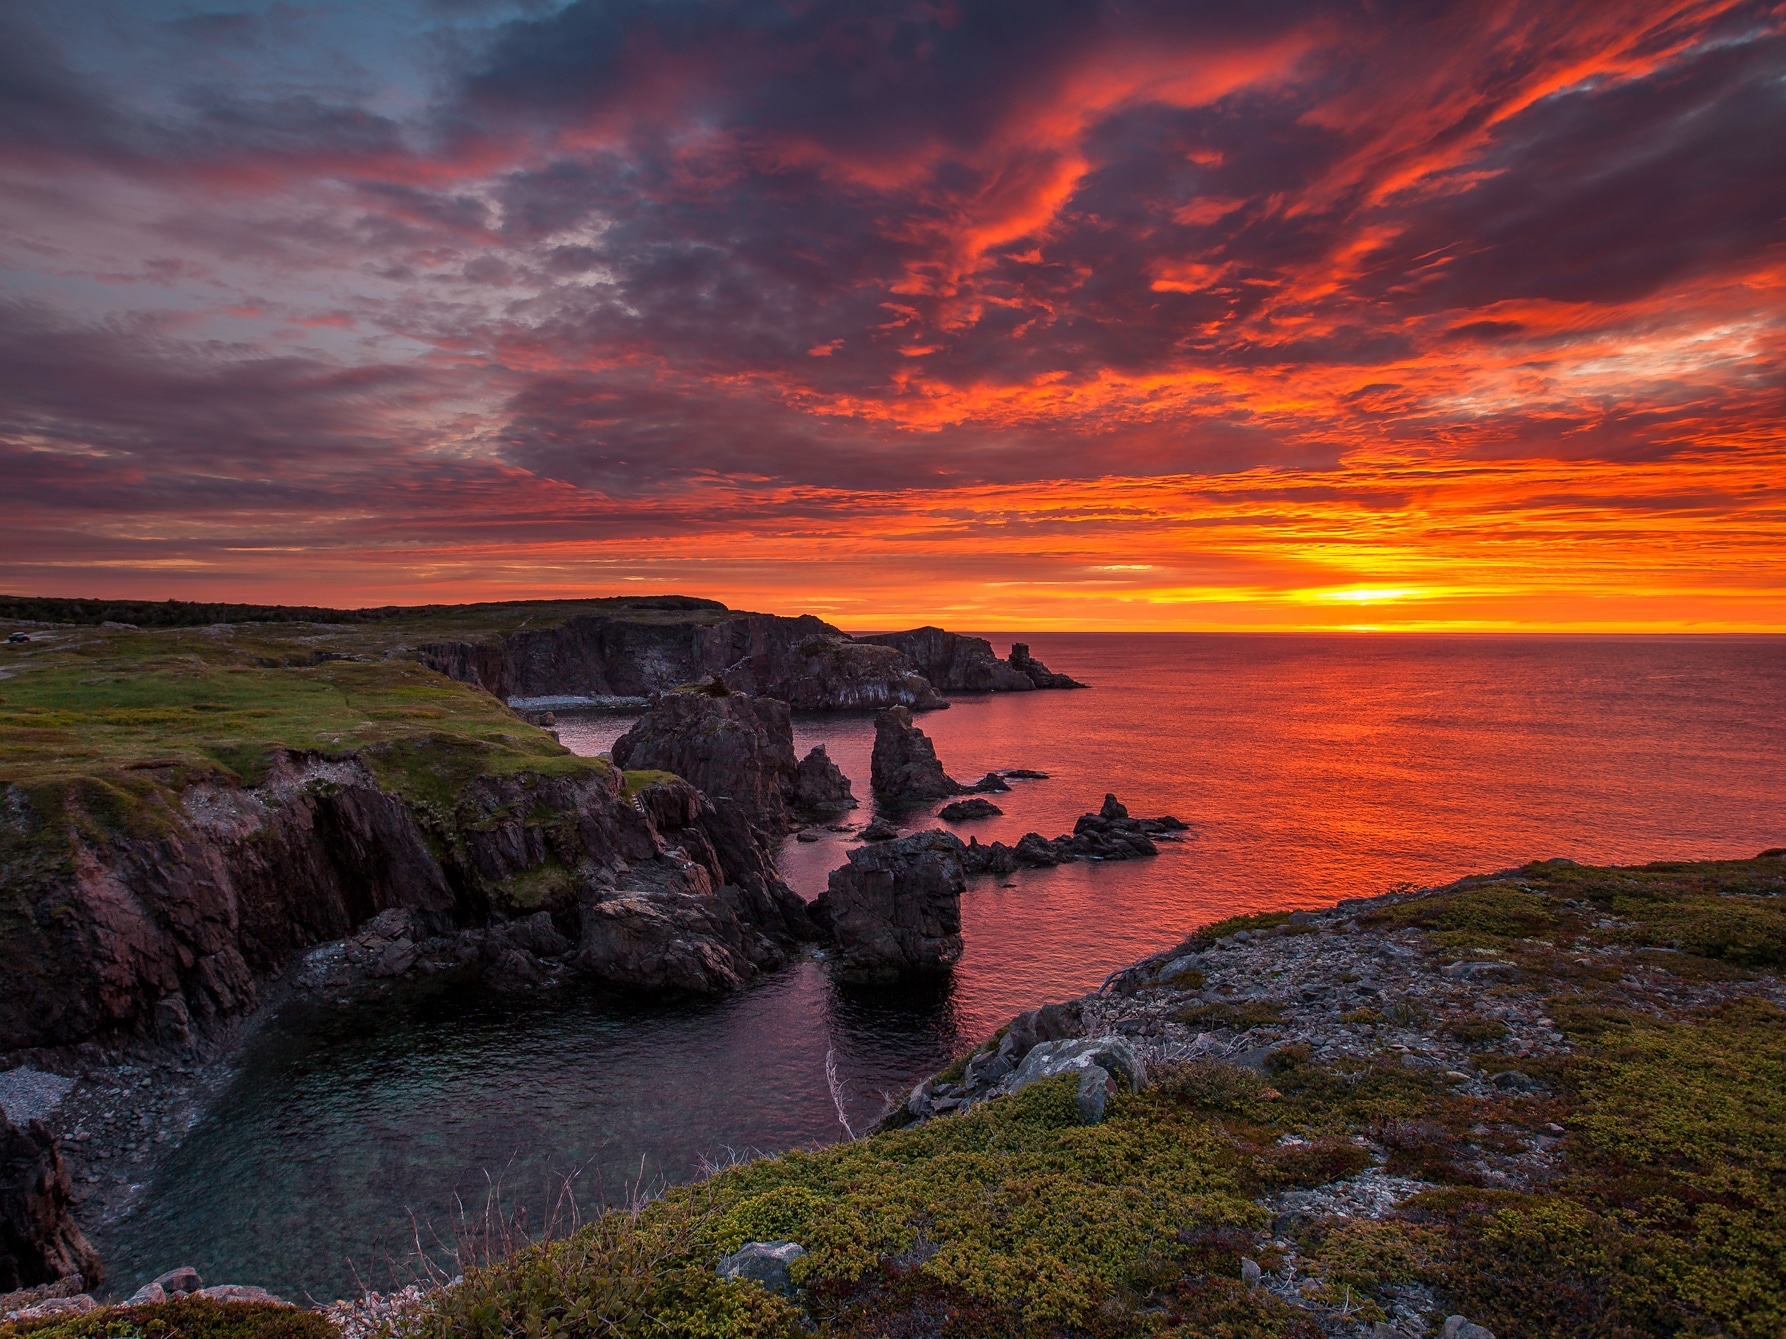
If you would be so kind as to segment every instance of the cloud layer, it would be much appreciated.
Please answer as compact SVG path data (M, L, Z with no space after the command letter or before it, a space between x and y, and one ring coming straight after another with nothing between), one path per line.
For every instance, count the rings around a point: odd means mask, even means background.
M816 608L858 628L937 617L983 626L1785 627L1786 5L1701 0L1594 4L1090 3L413 3L372 9L70 3L9 9L0 43L0 466L25 508L0 574L12 590L348 601L614 591L640 581L763 606Z

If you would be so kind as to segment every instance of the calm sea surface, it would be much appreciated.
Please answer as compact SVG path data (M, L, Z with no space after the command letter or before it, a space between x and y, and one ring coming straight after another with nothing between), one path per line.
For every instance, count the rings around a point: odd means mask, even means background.
M834 1051L851 1124L870 1123L891 1094L1023 1009L1093 989L1111 970L1234 911L1310 906L1557 855L1595 863L1747 855L1786 841L1786 638L1552 638L1037 634L1022 637L1047 664L1095 685L1091 691L969 697L919 718L952 776L969 783L988 770L1027 766L1051 774L996 798L1005 816L957 828L984 840L1059 834L1113 791L1138 815L1177 814L1192 830L1154 861L1070 866L975 882L962 901L967 951L951 981L891 990L841 989L808 960L725 1000L642 1001L593 990L522 1000L440 982L407 988L373 1009L293 1008L266 1026L244 1054L237 1081L160 1173L133 1216L98 1242L120 1290L186 1262L213 1281L259 1282L289 1296L326 1299L412 1277L418 1245L439 1254L461 1211L480 1213L492 1188L539 1219L567 1183L583 1207L697 1173L703 1159L833 1141L844 1134L824 1073ZM797 718L797 747L823 742L854 783L867 821L871 716ZM785 847L783 873L808 898L848 853L847 835ZM561 722L563 740L580 753L604 752L631 719L594 715ZM899 816L907 826L931 825L924 810Z

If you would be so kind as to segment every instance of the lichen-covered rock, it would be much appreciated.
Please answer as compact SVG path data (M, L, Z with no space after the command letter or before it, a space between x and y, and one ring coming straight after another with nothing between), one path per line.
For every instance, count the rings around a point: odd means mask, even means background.
M871 784L875 795L893 803L916 803L961 793L962 787L944 773L932 742L924 732L912 723L910 713L901 706L878 713L871 763Z
M789 1268L792 1263L806 1255L804 1248L796 1242L784 1240L746 1242L738 1251L722 1257L716 1264L716 1273L723 1279L753 1281L772 1291L788 1296L795 1291Z
M98 1285L104 1273L100 1258L86 1240L74 1219L71 1180L53 1138L42 1122L34 1119L21 1128L0 1112L0 1293L78 1278L87 1289Z
M667 693L612 747L612 758L622 769L668 771L690 783L710 800L730 799L740 805L753 823L771 832L782 833L792 826L789 802L794 792L797 770L790 713L786 702L734 693L719 695L701 688Z
M849 779L830 758L824 745L816 744L798 765L793 785L792 802L797 809L827 813L836 813L857 807Z
M811 907L812 918L829 932L836 946L840 969L850 977L884 980L905 973L935 971L951 967L962 954L960 896L965 887L961 841L949 833L935 830L857 848L850 853L849 863L831 872L827 891Z

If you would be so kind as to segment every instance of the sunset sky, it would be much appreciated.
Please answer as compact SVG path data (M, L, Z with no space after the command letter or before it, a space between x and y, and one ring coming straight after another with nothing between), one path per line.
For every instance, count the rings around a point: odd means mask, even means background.
M963 628L1786 629L1786 4L1683 0L1492 3L967 3L402 0L304 3L12 0L0 6L0 448L6 497L0 588L14 593L375 603L675 590L866 629L933 621Z

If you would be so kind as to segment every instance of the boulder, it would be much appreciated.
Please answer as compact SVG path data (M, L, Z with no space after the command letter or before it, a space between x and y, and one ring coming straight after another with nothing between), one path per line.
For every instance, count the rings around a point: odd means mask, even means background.
M939 812L939 817L948 822L960 822L1002 816L1003 811L986 799L976 798L956 801L944 806Z
M827 891L811 905L812 918L831 933L843 974L861 979L888 979L904 973L949 969L962 953L960 896L965 887L964 845L950 833L934 830L856 848L849 854L849 863L831 872Z
M1102 1036L1090 1038L1041 1042L1032 1048L1013 1072L999 1087L1008 1094L1015 1094L1034 1084L1068 1073L1097 1069L1108 1080L1118 1081L1134 1092L1146 1088L1146 1069L1127 1038L1119 1036ZM1099 1089L1098 1079L1094 1075L1089 1084L1082 1077L1080 1093L1082 1116L1089 1100L1096 1106L1098 1119L1102 1118L1102 1104L1086 1095Z
M857 807L849 779L829 757L824 744L817 744L798 765L793 785L792 802L797 809L833 813Z
M617 766L629 770L669 771L692 785L710 800L729 799L739 803L754 824L778 835L794 827L789 809L798 771L789 708L784 702L734 693L719 694L704 688L668 692L614 744L611 755Z
M159 1286L170 1296L180 1296L200 1291L204 1286L203 1281L198 1271L190 1266L180 1266L159 1276L153 1282L155 1286Z
M871 785L876 796L893 803L916 803L958 794L963 788L944 773L932 742L924 732L912 723L910 712L902 707L894 707L878 713L871 763Z
M1077 689L1086 687L1086 685L1064 674L1053 673L1031 655L1027 644L1014 643L1007 662L1013 671L1025 677L1038 689Z
M1440 1339L1494 1339L1493 1333L1485 1327L1471 1322L1461 1315L1454 1314L1446 1318L1440 1332Z
M52 1135L40 1120L32 1120L24 1127L16 1126L0 1109L0 1293L79 1277L87 1289L100 1284L104 1266L74 1220L71 1180Z
M864 841L873 842L882 842L891 840L899 836L899 829L888 821L877 818L863 829L860 835Z
M1076 1038L1084 1036L1083 1009L1077 1001L1046 1005L1018 1015L1008 1025L1000 1049L1015 1061L1021 1061L1040 1043Z
M784 1295L792 1295L794 1288L789 1266L807 1253L797 1242L782 1240L747 1242L738 1251L722 1257L716 1264L716 1272L721 1279L751 1281Z

